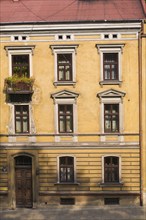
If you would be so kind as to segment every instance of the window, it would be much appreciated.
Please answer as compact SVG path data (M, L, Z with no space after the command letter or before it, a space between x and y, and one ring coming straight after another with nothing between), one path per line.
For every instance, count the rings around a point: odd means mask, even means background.
M103 133L104 134L103 137L101 134L101 141L106 141L106 138L108 141L108 137L110 134L111 132L112 137L114 134L116 138L117 136L117 140L122 141L124 137L121 135L118 136L116 133L122 133L124 127L123 108L123 97L124 97L126 93L117 90L111 89L104 91L97 94L98 99L99 97L100 103L100 120L101 124L100 129L101 127L101 133ZM106 135L105 135L106 133L108 134Z
M58 81L72 81L72 54L57 54L57 60L58 72L57 76L58 74Z
M58 119L59 125L58 125L59 127L59 132L62 133L69 133L73 132L73 105L59 105L58 108L58 115L59 121Z
M28 133L29 131L29 106L27 105L15 105L15 133Z
M6 51L6 55L8 55L9 61L9 76L11 76L15 74L21 77L22 76L28 77L32 77L32 55L34 54L34 50L35 46L33 45L29 45L31 46L5 46L4 48ZM24 36L23 36L24 38L26 37Z
M104 53L103 56L103 72L104 80L118 80L118 53Z
M104 157L104 183L118 183L119 181L119 157L111 156L107 156L109 157Z
M107 132L119 132L119 104L104 104L104 131Z
M69 45L50 45L50 47L54 56L54 84L55 86L60 85L74 85L76 82L76 57L77 49L78 45L71 45L67 44ZM69 35L68 34L66 38L69 39ZM62 35L60 35L59 40Z
M111 85L114 84L118 84L120 85L122 81L122 64L121 66L122 60L122 55L124 44L97 44L96 46L98 50L98 52L100 56L100 82L98 82L102 85L107 84ZM116 35L114 35L112 36L116 38ZM106 34L105 37L106 39Z
M60 182L74 182L74 158L72 157L66 156L62 156L64 157L60 157L59 160L59 175L60 173L59 178Z
M12 55L12 75L16 75L21 77L22 76L29 77L30 74L28 73L30 72L29 69L29 55Z
M79 95L78 93L71 92L67 90L64 90L59 92L51 94L52 99L53 97L54 106L54 110L55 116L54 114L55 121L54 119L55 125L55 133L61 135L56 135L55 137L55 141L58 142L64 137L72 138L74 140L72 141L77 141L77 136L74 134L77 133L77 121L78 123L77 116L77 99Z

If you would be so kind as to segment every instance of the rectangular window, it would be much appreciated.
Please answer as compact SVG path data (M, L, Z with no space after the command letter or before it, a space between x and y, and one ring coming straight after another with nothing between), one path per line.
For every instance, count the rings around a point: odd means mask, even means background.
M65 157L60 157L59 160L59 166L60 178L60 182L74 182L74 158L72 157L68 157L69 156Z
M18 133L29 133L29 106L27 105L15 105L15 132Z
M107 183L118 183L119 181L119 158L117 157L111 156L107 156L109 157L105 157L104 160L104 182Z
M22 76L29 77L30 75L29 59L29 55L12 55L12 75L16 75L22 77Z
M58 105L58 113L59 131L61 133L72 133L73 131L73 105Z
M58 81L72 81L72 54L57 54L57 60L58 76Z
M107 132L111 133L114 132L119 132L119 104L104 104L104 131Z
M103 53L103 79L106 80L117 80L119 79L118 68L118 53Z

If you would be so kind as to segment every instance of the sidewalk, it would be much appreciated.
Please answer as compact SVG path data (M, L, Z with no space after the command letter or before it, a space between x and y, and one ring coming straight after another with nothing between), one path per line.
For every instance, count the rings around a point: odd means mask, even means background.
M104 207L88 206L50 206L50 207L42 209L24 209L8 210L0 211L0 220L52 220L146 220L146 207L133 207L111 206L102 206Z

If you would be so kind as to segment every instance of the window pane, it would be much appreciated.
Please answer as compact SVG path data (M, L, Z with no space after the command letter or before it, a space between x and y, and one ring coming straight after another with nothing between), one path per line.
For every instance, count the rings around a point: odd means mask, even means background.
M105 157L104 160L104 181L107 182L119 182L119 158L117 157Z
M28 118L27 117L23 117L23 132L28 132Z
M12 55L12 72L13 76L15 73L16 75L29 77L29 55Z
M61 171L60 178L61 183L62 182L66 182L66 168L61 168L60 171Z
M29 132L29 112L28 107L26 104L25 106L21 105L19 106L15 106L15 132L18 133L24 133Z
M63 182L73 182L74 180L74 158L72 157L60 157L60 163L59 161L60 169L60 181Z
M65 124L64 117L62 116L60 116L59 123L60 132L65 132Z
M103 56L103 66L104 76L104 80L114 80L118 79L118 53L104 53Z
M66 128L67 132L72 132L72 120L70 116L67 116L66 119Z
M58 107L59 113L58 111L59 117L58 115L59 123L59 132L73 132L73 105L59 105Z
M105 132L118 132L119 130L119 105L117 104L105 104L104 107L104 120L105 128Z
M58 54L57 57L58 73L58 80L63 81L67 81L72 80L72 54Z
M17 117L16 120L16 133L20 133L21 131L21 122L19 117Z

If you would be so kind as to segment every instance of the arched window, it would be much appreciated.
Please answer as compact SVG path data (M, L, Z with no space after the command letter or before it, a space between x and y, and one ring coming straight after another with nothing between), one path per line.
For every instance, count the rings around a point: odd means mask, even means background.
M104 182L107 183L118 183L119 181L119 157L113 156L106 156L108 157L104 157Z
M74 182L74 157L66 156L61 156L63 157L59 157L59 182Z

